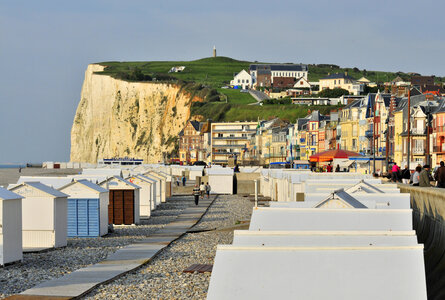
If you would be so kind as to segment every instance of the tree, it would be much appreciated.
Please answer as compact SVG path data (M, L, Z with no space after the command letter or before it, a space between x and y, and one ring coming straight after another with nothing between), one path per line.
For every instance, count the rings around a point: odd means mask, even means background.
M318 93L318 96L328 98L336 98L340 97L344 95L349 95L349 91L341 88L335 88L331 90L330 88L323 90Z
M381 90L385 89L378 86L373 87L369 87L367 84L364 88L364 94L372 93L376 93L380 90Z

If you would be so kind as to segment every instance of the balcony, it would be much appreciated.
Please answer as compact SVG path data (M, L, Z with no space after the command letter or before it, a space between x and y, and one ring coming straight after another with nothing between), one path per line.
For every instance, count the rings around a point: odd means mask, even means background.
M433 148L433 152L439 153L444 152L445 152L445 143L440 146L434 146Z
M212 151L212 154L215 155L239 155L241 154L240 152L236 152L220 151Z
M278 153L274 154L272 153L270 154L264 154L264 158L284 158L288 155L284 154L276 154Z
M214 143L213 148L244 148L247 146L244 144L215 144Z
M424 128L411 128L411 133L415 135L425 135L426 133L426 129Z
M250 137L211 137L215 140L246 140L250 139Z
M365 131L365 135L368 139L369 138L373 137L373 130L367 130Z
M252 133L256 132L256 128L252 128L254 129L213 129L212 132L216 133L233 132L241 133L245 133L249 132Z
M423 148L414 148L412 151L413 154L416 155L424 155L425 153L425 149Z

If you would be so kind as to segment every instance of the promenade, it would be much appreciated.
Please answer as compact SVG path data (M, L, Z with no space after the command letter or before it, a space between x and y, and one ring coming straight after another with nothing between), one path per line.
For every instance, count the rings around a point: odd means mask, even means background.
M0 277L8 279L0 285L0 298L11 296L7 299L47 299L42 297L56 297L60 299L82 298L91 299L107 299L111 298L124 299L169 298L205 298L211 273L183 273L182 271L194 264L212 264L217 244L228 244L232 242L233 231L205 231L233 226L241 221L250 219L253 204L245 198L235 196L211 196L209 200L201 200L198 208L194 205L192 197L185 194L191 187L191 182L187 187L174 188L178 194L173 196L156 211L150 219L144 220L141 226L116 226L115 232L103 238L85 239L69 239L67 247L40 253L25 254L23 262L0 269ZM193 233L187 233L191 228Z

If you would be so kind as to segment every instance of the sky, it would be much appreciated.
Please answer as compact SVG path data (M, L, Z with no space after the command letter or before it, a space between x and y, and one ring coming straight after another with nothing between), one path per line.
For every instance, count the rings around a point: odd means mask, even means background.
M1 0L0 8L0 163L16 163L52 161L68 161L70 150L70 131L80 95L85 70L90 63L108 61L192 60L211 56L214 44L219 55L242 60L256 61L307 63L327 63L370 70L416 72L426 75L445 76L445 17L445 1L381 0L367 1L347 0L279 1L250 0L246 1L172 0L152 1L132 0L122 1L112 0L40 1Z

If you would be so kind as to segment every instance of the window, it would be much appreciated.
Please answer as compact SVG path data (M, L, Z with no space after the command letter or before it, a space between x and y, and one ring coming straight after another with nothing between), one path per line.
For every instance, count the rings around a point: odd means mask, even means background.
M234 134L230 134L230 137L235 137L235 135Z
M222 133L218 133L218 137L223 137L223 134Z
M247 78L246 83L249 83L249 80Z
M244 83L244 79L242 79L242 83Z
M334 80L334 84L336 84L336 80Z
M238 79L238 83L240 83L240 79Z

